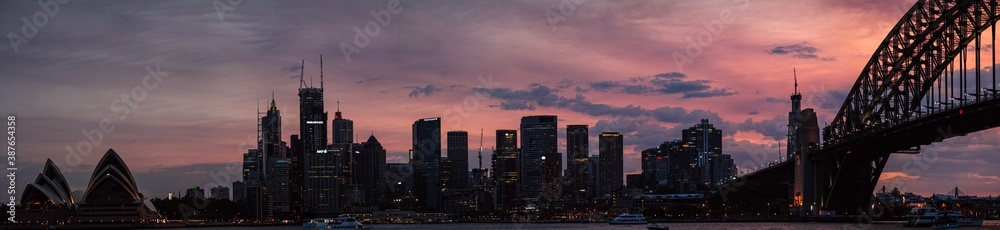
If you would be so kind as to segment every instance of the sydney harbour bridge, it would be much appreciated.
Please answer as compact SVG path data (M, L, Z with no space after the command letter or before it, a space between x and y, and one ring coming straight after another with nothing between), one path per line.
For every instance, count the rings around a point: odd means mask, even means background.
M920 154L920 146L933 144L946 139L1000 126L1000 100L994 68L996 61L995 39L998 16L996 0L920 0L914 4L890 31L861 72L834 119L825 128L818 129L815 113L809 108L798 112L797 103L790 114L789 147L792 151L788 161L745 175L728 185L728 193L755 192L740 188L748 183L753 183L776 187L771 193L754 193L764 199L788 199L790 213L801 215L817 214L819 210L833 211L837 214L864 214L871 204L872 194L889 157L894 154ZM802 97L796 93L792 98L794 105Z

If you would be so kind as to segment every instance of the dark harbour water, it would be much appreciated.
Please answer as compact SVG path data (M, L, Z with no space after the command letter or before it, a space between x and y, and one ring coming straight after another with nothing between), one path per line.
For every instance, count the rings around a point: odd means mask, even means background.
M412 225L368 225L373 229L422 229L445 230L475 229L498 230L517 230L521 229L542 230L608 229L635 230L645 230L647 225L633 225L625 226L602 223L458 223L454 224L434 224ZM779 229L786 230L817 229L821 230L832 229L929 229L931 228L902 228L902 222L884 223L879 223L868 225L861 225L854 223L800 223L778 222L759 222L733 223L665 223L671 230L686 229L700 229L709 230L732 229L755 229L766 230ZM302 229L297 226L274 226L270 227L226 227L196 228L194 229L217 230L251 229L260 230L281 230ZM984 226L977 228L959 228L962 229L1000 229L1000 221L994 220L984 221Z

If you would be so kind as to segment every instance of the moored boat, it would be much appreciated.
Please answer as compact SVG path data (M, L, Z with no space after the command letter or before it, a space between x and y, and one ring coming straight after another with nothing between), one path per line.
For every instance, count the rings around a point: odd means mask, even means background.
M928 227L933 225L938 218L938 211L933 208L915 208L911 210L910 215L907 215L907 221L904 225L904 227Z
M646 224L648 223L643 215L639 214L632 214L624 213L626 214L621 214L621 215L608 222L609 224L616 225L642 224Z
M362 224L352 217L338 217L336 218L319 218L311 219L303 223L303 229L313 230L314 229L327 229L350 228L364 228L363 224Z

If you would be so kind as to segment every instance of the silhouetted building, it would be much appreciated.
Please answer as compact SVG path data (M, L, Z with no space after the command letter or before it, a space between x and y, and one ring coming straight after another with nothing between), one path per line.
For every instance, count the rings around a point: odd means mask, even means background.
M229 187L221 186L222 185L210 188L211 198L210 196L211 199L222 200L229 200L230 195L230 191Z
M339 108L339 101L338 103L338 107L334 117L331 122L332 130L332 148L339 148L344 153L349 153L347 154L342 154L340 159L341 165L341 174L340 176L342 185L353 184L360 184L356 174L352 173L358 162L352 158L360 152L355 149L354 138L354 130L353 121L348 119L344 119L342 113Z
M243 181L236 181L232 183L232 200L235 201L241 201L245 199L244 185Z
M713 186L720 186L724 184L732 181L736 179L737 173L736 165L730 154L720 154L720 155L712 159L711 165L712 169L712 178Z
M451 163L451 174L447 189L467 189L471 188L469 185L468 148L468 133L465 131L449 131L447 134L447 156Z
M539 116L526 116L521 118L521 146L518 164L518 173L519 193L518 197L522 199L538 199L548 183L554 182L558 185L559 177L551 174L547 175L543 170L542 157L557 153L557 117L549 115L541 115Z
M273 97L265 116L260 118L259 130L260 137L258 149L261 150L262 159L266 159L266 163L262 165L265 168L261 171L265 173L262 178L262 183L266 188L266 192L269 197L271 202L270 206L277 212L285 213L289 212L289 204L290 200L288 187L289 185L290 168L288 163L286 150L287 146L285 142L281 141L281 119L280 112L277 108Z
M566 186L567 194L576 199L585 199L587 196L587 191L589 179L589 169L588 165L589 153L589 129L587 125L568 125L566 133L567 151L566 159L567 165L566 175L567 181Z
M517 169L518 161L518 139L516 130L496 130L496 146L493 151L492 160L494 197L495 207L499 210L510 210L515 206L518 194L518 179L519 175Z
M647 149L641 152L642 157L641 159L642 177L641 188L648 192L655 191L659 188L664 187L668 185L668 181L670 158L670 149L671 147L669 142L665 142L659 146Z
M599 181L600 179L600 157L597 155L593 156L589 156L588 165L589 172L588 170L589 178L588 189L587 189L589 197L594 197L602 195L600 191Z
M387 204L387 210L415 210L415 200L412 192L414 183L413 178L413 165L409 163L386 163L387 171L385 179L385 182L387 186L386 194Z
M272 207L275 212L279 212L283 215L290 212L290 192L289 188L290 184L290 164L284 159L277 159L271 163L272 172L270 176L270 181L268 181L268 191L272 201Z
M700 123L695 125L690 128L684 130L682 134L682 138L687 145L692 146L697 152L697 167L702 169L700 181L702 184L710 186L715 184L715 178L712 174L710 163L712 158L718 157L722 152L722 137L721 130L717 129L706 119L702 119Z
M386 152L384 148L374 135L371 135L366 142L361 143L357 163L357 167L355 171L360 185L364 193L365 204L378 206L383 205L386 193L386 175L387 171Z
M339 108L339 101L338 103L338 107L333 120L331 121L333 133L332 138L333 144L348 143L354 143L354 130L353 121L348 119L344 119L342 113Z
M298 135L290 135L290 145L288 150L289 176L289 204L291 215L294 217L300 217L302 214L304 206L304 179L305 175L304 170L304 155L302 147L302 142Z
M621 189L623 185L623 136L617 132L603 132L599 138L599 155L600 159L599 166L599 188L600 194L613 194Z
M271 198L267 191L267 187L265 183L264 167L265 163L263 153L258 149L250 149L243 155L243 177L244 209L241 213L244 218L263 222L270 221L273 217Z
M701 174L702 170L698 167L698 153L697 149L681 140L675 140L668 143L669 149L669 172L668 176L669 184L672 193L692 193L699 192L698 185L701 184Z
M184 198L189 198L203 200L205 199L205 190L201 188L198 186L193 186L191 187L186 190Z
M327 125L328 115L324 108L324 92L321 73L320 87L304 87L300 83L299 94L300 110L299 115L302 155L303 179L303 211L312 215L327 215L339 213L340 203L340 158L344 153L337 149L328 149Z
M627 174L625 179L626 183L624 184L626 184L625 188L630 189L642 189L642 182L641 184L642 178L642 174Z
M412 162L414 165L414 194L418 203L418 210L423 211L437 211L440 203L440 195L441 189L440 185L441 135L441 122L440 118L426 118L415 121L412 127L413 139L413 154Z
M489 187L490 181L490 170L486 168L476 168L471 170L470 184L475 188L480 188L484 189Z

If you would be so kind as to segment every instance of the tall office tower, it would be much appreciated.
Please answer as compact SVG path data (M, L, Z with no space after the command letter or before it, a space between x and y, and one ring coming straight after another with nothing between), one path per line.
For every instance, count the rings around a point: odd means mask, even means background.
M439 207L441 190L440 183L441 133L441 119L436 117L434 118L427 118L416 120L412 126L413 143L413 154L411 162L414 164L414 194L418 202L417 206L419 211L432 212L437 211Z
M288 155L289 171L289 205L291 214L293 218L301 217L304 205L304 183L303 158L302 142L298 135L290 135L290 147L287 151Z
M667 142L655 147L647 149L641 152L641 158L642 178L641 187L648 192L656 191L659 188L667 185L668 181L670 158L669 154L670 150L670 142Z
M683 140L690 146L694 147L698 153L697 158L697 165L702 171L699 183L710 186L714 184L710 163L712 158L718 157L722 152L722 130L716 129L713 125L709 123L708 119L702 119L700 124L697 124L683 131L682 136Z
M264 172L263 174L264 158L262 152L257 149L250 149L243 157L243 190L245 197L245 204L243 212L245 218L264 222L271 221L273 216L270 197L267 192L267 188L264 184Z
M283 217L288 217L290 210L290 188L289 190L290 182L290 166L286 160L287 159L278 159L271 163L272 174L268 176L271 178L268 182L268 192L271 198L272 207L276 216Z
M566 133L567 148L566 155L567 168L566 172L567 182L566 190L567 194L575 199L586 199L589 179L589 169L588 165L589 155L589 129L587 125L568 125Z
M414 183L413 178L413 165L409 163L387 163L386 165L387 171L385 181L387 188L386 192L387 210L413 210L415 205L412 192Z
M689 193L698 192L698 185L701 178L701 171L698 166L698 149L682 140L676 140L669 143L669 162L668 179L671 190L675 193Z
M316 88L312 86L304 87L304 81L300 80L299 96L300 100L300 136L302 144L303 159L304 193L303 205L304 212L314 215L331 214L339 212L339 205L340 189L339 182L330 178L339 178L339 162L340 152L327 150L327 133L326 124L328 115L324 108L322 70L321 71L320 87Z
M366 142L361 143L357 160L357 167L355 171L357 176L358 182L361 186L364 193L365 204L370 205L381 205L385 202L386 186L386 175L387 171L386 160L386 151L374 135L371 135Z
M526 116L521 118L521 146L518 163L519 198L539 198L546 184L552 182L558 183L560 177L550 178L545 177L554 175L544 175L542 163L542 156L546 156L557 153L557 120L556 116L546 115L538 116Z
M786 148L787 148L786 156L785 160L792 160L795 156L795 152L797 149L797 140L798 136L797 132L801 124L799 117L801 109L801 102L802 96L797 90L797 76L795 76L794 90L792 95L790 96L791 102L791 110L788 117L788 128ZM794 68L793 71L794 74Z
M623 136L617 132L603 132L599 138L599 156L600 160L599 164L599 188L600 194L613 194L621 189L623 185Z
M236 202L237 201L243 201L245 196L244 189L244 185L243 181L234 181L232 184L232 192L233 190L232 197L232 201Z
M447 156L451 163L451 169L452 171L448 189L469 189L468 162L468 133L465 131L449 131L447 134Z
M600 158L598 154L594 156L590 156L588 162L588 166L589 172L588 170L589 178L588 189L587 189L589 197L594 197L602 195L599 190L600 170Z
M265 116L260 118L260 133L259 148L266 160L263 172L265 172L263 183L267 188L267 192L271 199L271 206L276 213L286 214L289 210L289 191L288 186L289 182L289 166L287 160L286 148L286 143L281 140L281 117L273 96Z
M281 139L281 119L280 112L277 108L273 97L265 116L261 117L260 124L260 140L258 140L265 157L269 159L283 159L287 157L284 151L285 149L284 143Z
M475 168L471 170L470 176L471 174L470 181L470 186L477 189L486 189L491 186L489 186L490 171L486 168Z
M712 171L712 176L713 186L720 186L726 183L733 181L737 175L736 166L734 161L730 154L720 154L720 155L712 159L711 165Z
M341 173L340 177L343 184L348 184L361 183L357 181L357 176L352 173L356 161L352 159L352 156L357 154L358 151L353 148L354 138L354 130L353 121L348 119L344 119L339 107L339 103L333 119L331 122L332 130L332 148L341 148L341 151L349 154L343 154L340 159L341 165Z
M448 191L451 187L452 167L452 162L446 157L442 157L440 160L439 169L440 183L442 191L444 192Z
M492 163L494 186L495 207L499 210L511 210L516 204L518 193L518 179L517 162L519 153L517 143L518 145L517 130L496 130L496 146L493 152L492 159Z

